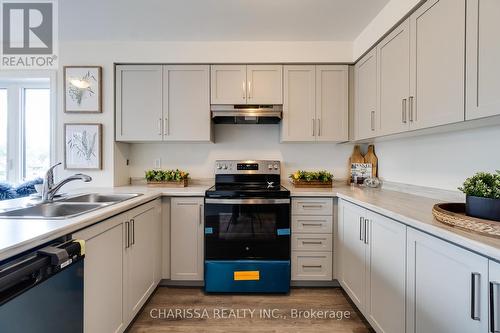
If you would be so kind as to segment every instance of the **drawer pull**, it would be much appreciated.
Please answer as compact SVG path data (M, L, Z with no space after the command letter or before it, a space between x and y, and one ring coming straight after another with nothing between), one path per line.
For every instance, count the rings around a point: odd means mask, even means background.
M320 223L302 223L303 226L322 226L322 224Z
M303 268L322 268L322 265L302 265Z
M321 208L324 206L320 204L317 205L302 205L303 208Z
M320 245L324 242L320 241L303 241L301 242L305 245Z

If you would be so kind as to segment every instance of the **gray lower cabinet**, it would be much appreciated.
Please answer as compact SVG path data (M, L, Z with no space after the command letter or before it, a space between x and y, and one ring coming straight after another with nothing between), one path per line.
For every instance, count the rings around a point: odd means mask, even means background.
M472 333L487 332L488 328L488 259L459 247L414 229L408 227L407 252L408 264L407 295L406 310L407 316L406 333L450 333L463 332Z
M369 211L361 207L340 199L338 211L339 217L338 231L339 253L337 257L340 261L338 274L340 283L356 305L377 332L392 333L405 332L405 310L406 252L406 226L395 221Z
M170 263L171 267L170 272L171 280L175 280L184 281L188 280L195 281L203 281L204 277L204 252L203 248L204 234L204 197L177 197L171 199L171 240L171 248L170 246L171 259Z
M82 239L86 241L84 284L84 333L105 332L123 332L151 294L159 282L161 262L161 210L159 200L155 200L77 232L71 236L75 239Z
M489 313L490 317L489 324L489 332L495 333L500 332L500 263L490 260L489 263Z

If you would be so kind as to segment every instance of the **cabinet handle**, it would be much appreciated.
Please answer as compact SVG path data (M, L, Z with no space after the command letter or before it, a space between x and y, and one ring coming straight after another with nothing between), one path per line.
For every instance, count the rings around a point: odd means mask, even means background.
M359 239L360 241L364 241L363 238L362 230L362 226L364 219L363 217L360 217L359 222Z
M301 242L305 245L320 245L323 243L320 241L303 241Z
M302 223L303 226L322 226L322 224L320 223Z
M302 265L303 268L320 268L323 266L321 265Z
M168 125L168 119L166 116L164 119L164 135L168 135L169 130Z
M367 244L368 244L368 225L369 221L368 219L364 219L364 243Z
M129 232L129 221L125 221L125 248L128 248L129 246L129 239L130 241Z
M402 101L402 123L406 124L407 122L407 101L405 97Z
M317 121L317 126L318 126L317 128L318 136L321 136L321 119L318 118Z
M312 118L312 135L314 138L315 134L315 120L316 119Z
M480 285L480 273L474 272L472 273L471 274L471 318L474 320L479 321L480 319L479 309L480 299L480 293L479 289Z
M321 209L323 206L319 204L317 205L302 205L303 208L317 208Z
M252 91L251 86L252 82L250 81L248 81L248 98L251 99L252 97Z
M413 122L414 121L413 112L413 108L414 110L413 105L414 98L415 97L411 96L409 98L409 117L410 122Z
M203 216L203 206L201 203L199 206L199 222L200 226L202 224Z
M499 316L498 309L500 306L500 301L499 297L500 297L499 293L500 283L496 282L490 282L490 332L494 333L498 333L500 332L500 328L498 324L500 320Z
M371 130L374 131L375 129L375 112L373 109L371 112Z
M244 99L246 98L245 85L245 80L243 80L242 83L242 98Z
M161 137L162 133L162 118L159 118L158 121L157 125L158 127L158 135L160 135Z
M131 245L135 245L135 221L136 220L132 219L130 221L132 229L132 238Z

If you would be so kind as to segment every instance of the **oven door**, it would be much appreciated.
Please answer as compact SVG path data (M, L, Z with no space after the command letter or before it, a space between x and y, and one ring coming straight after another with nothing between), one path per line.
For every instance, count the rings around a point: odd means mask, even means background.
M205 260L223 260L246 259L289 260L290 256L290 198L274 199L221 199L205 198Z

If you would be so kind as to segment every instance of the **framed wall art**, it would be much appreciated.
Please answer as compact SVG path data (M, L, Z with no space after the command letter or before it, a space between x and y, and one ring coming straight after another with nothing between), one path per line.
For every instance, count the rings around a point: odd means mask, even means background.
M64 155L65 169L69 169L98 170L102 169L102 124L66 123L68 124L64 124L64 141L65 139Z
M102 112L102 67L98 66L64 66L64 111L67 113L98 113Z

